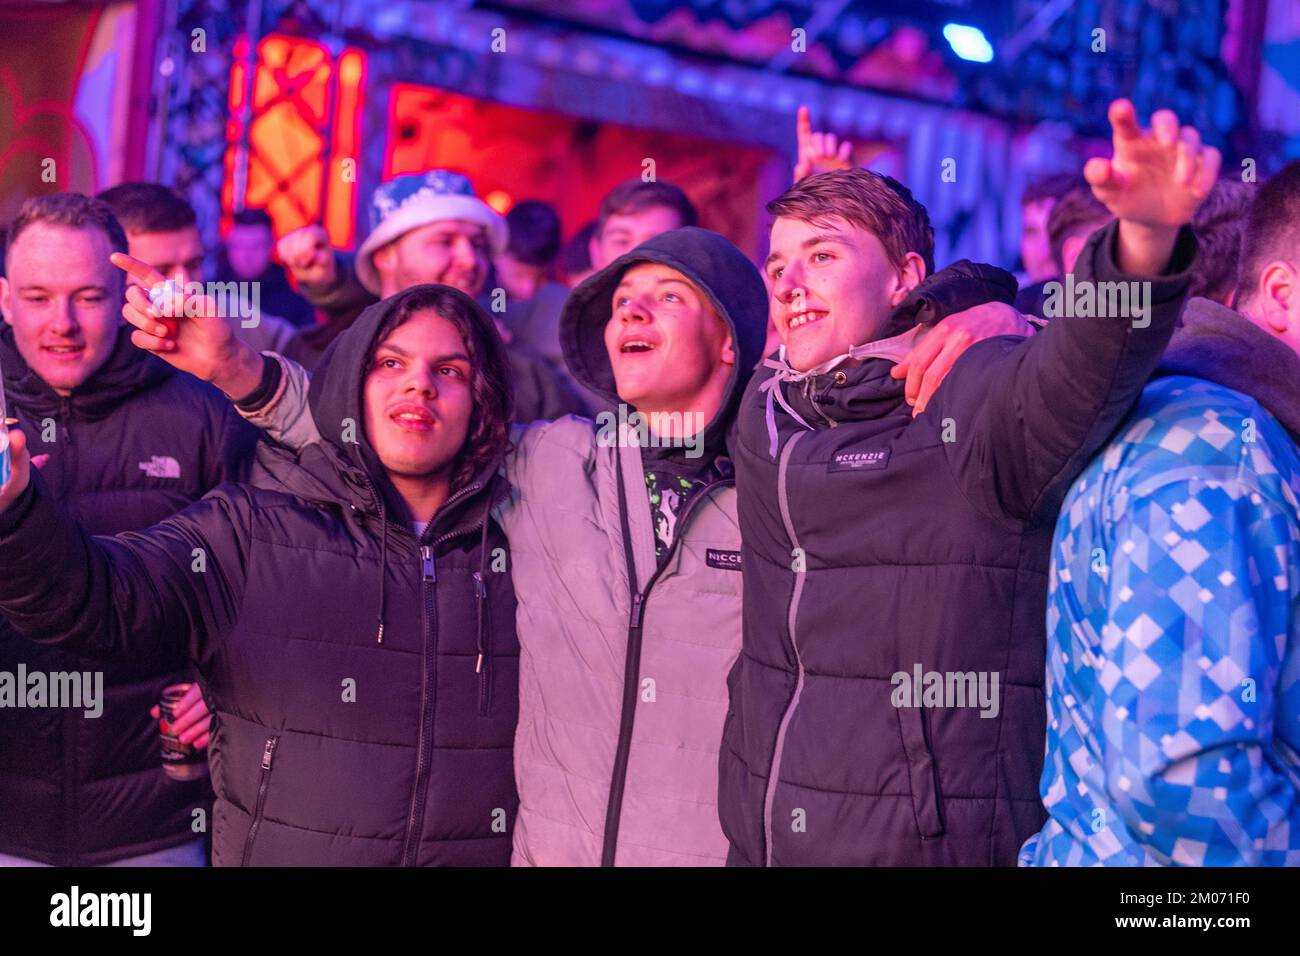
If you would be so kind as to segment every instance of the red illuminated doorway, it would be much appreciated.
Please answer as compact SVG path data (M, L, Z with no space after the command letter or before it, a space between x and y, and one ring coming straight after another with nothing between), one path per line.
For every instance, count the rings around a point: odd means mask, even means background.
M585 121L561 114L521 109L421 85L395 84L391 87L383 177L432 168L450 168L468 175L479 195L503 212L517 200L538 199L552 203L560 213L566 237L595 217L602 197L618 182L641 175L646 159L653 159L656 178L675 182L687 192L700 211L701 225L726 235L751 257L757 257L766 221L761 219L763 203L789 182L785 158L773 150L712 140L702 137Z

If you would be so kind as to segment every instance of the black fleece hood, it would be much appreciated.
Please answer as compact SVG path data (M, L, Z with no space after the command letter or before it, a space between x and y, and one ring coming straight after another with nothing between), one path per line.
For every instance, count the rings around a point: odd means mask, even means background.
M733 243L717 233L697 227L685 227L658 235L615 260L574 289L564 307L560 322L560 339L566 363L574 379L616 406L620 402L604 341L604 329L612 314L611 299L626 270L639 263L658 263L680 272L702 292L730 330L737 359L729 379L725 402L705 430L705 447L721 447L752 371L762 357L768 318L768 300L765 285L756 267Z
M160 359L134 346L129 339L134 328L124 323L117 330L113 349L102 366L82 384L73 389L65 402L27 363L18 350L12 326L0 322L0 360L6 393L34 418L57 416L63 407L68 407L81 419L96 420L111 414L123 401L180 373Z
M366 308L352 325L334 339L323 355L312 377L309 390L309 403L314 422L323 439L351 468L352 476L363 482L367 479L383 500L374 503L409 527L411 522L409 510L387 476L387 472L365 433L363 395L368 361L376 346L379 331L384 322L415 297L434 289L452 294L463 302L485 331L499 362L506 363L505 347L493 323L471 297L449 286L424 284L412 287ZM501 463L496 461L485 466L475 478L473 484L490 485ZM440 527L457 521L445 506L436 518ZM470 501L465 499L455 510L462 513ZM356 440L344 441L345 434Z

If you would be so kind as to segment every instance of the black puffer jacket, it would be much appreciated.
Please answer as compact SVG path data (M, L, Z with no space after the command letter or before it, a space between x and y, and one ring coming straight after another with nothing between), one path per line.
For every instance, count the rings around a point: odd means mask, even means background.
M215 790L214 865L506 865L517 801L512 775L512 746L517 714L517 643L514 636L515 604L502 533L486 516L504 490L494 461L443 506L418 540L363 434L359 443L315 443L294 459L286 451L268 457L269 482L279 481L279 490L227 484L185 511L143 533L92 540L56 508L40 476L0 519L0 563L21 570L0 580L0 610L35 639L112 657L144 656L188 642L217 720L210 757ZM312 386L312 411L324 434L337 434L344 418L361 423L362 376L379 324L410 292L371 307L329 348Z
M29 672L103 671L103 713L93 720L75 708L7 709L0 713L0 852L56 865L97 865L163 849L194 839L192 810L211 807L211 792L206 781L178 783L162 775L156 723L148 715L166 684L189 679L181 647L133 662L96 664L54 647L41 647L20 639L0 620L0 671L14 673L21 662ZM88 531L104 534L143 529L184 508L223 481L245 476L258 435L216 390L132 346L124 325L107 362L68 397L60 397L28 367L16 348L10 325L0 328L0 346L8 413L19 420L33 454L49 454L42 476L49 491Z
M1170 339L1196 245L1185 229L1168 275L1151 281L1153 312L1145 329L1123 318L1058 318L1030 340L1002 336L970 347L922 414L914 418L888 361L870 357L859 366L783 387L790 405L814 428L808 431L777 405L778 452L770 455L763 371L752 380L742 404L735 452L744 553L745 628L741 655L730 676L732 710L725 727L721 758L720 817L732 847L729 863L757 865L1013 865L1019 846L1044 820L1037 789L1044 751L1044 677L1046 574L1055 513L1072 480L1128 412ZM986 692L997 674L996 708L953 696L925 707L905 706L917 666L925 674L984 676ZM1094 234L1075 267L1078 281L1121 279L1114 262L1115 226Z

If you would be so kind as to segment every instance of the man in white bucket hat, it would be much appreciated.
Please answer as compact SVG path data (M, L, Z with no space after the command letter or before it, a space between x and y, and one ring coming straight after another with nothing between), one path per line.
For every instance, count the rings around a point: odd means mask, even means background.
M438 169L403 175L377 186L370 203L370 231L353 259L330 248L327 233L319 226L306 226L280 239L279 254L310 302L326 314L326 325L300 334L283 354L311 368L329 343L365 306L421 283L446 283L476 298L493 315L499 314L487 285L491 271L491 255L505 250L509 235L505 219L475 195L468 178L451 170ZM584 411L582 404L547 360L521 342L508 342L516 398L516 419L521 422Z

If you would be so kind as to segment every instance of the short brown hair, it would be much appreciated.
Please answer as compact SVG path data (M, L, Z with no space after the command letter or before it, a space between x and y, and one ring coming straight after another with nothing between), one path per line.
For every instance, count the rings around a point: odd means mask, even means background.
M197 219L193 207L175 191L161 184L149 182L130 182L115 186L101 192L97 197L110 206L128 234L172 232L196 225Z
M916 200L905 186L891 177L860 168L826 172L804 178L781 195L768 203L766 209L774 218L787 218L812 223L822 223L836 216L875 235L884 247L892 264L901 271L907 254L912 251L923 258L927 275L934 273L934 234L926 208Z
M1227 303L1236 288L1238 268L1251 201L1255 193L1254 185L1231 179L1217 181L1209 195L1193 216L1191 225L1198 242L1197 266L1191 273L1187 297L1199 296Z
M634 214L653 207L664 207L673 210L677 215L683 227L696 225L698 217L695 207L682 189L671 182L663 181L647 182L634 178L625 181L614 187L602 200L596 222L595 235L599 236L610 216Z
M1064 275L1063 246L1068 239L1081 234L1088 234L1111 220L1112 214L1094 195L1091 188L1082 178L1078 178L1075 184L1059 198L1053 206L1047 221L1047 231L1051 254L1058 269Z
M1285 166L1258 189L1250 208L1242 244L1239 278L1237 286L1238 302L1249 300L1254 294L1263 270L1268 263L1279 258L1285 258L1293 262L1300 260L1300 160L1295 160Z
M97 199L78 193L69 192L29 198L22 205L17 215L9 225L5 245L6 255L12 250L17 239L25 229L38 223L81 229L99 229L105 234L113 251L126 253L128 248L125 232L109 207Z

